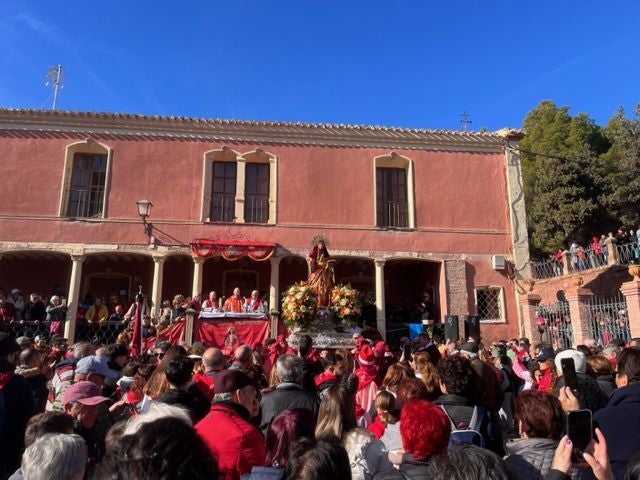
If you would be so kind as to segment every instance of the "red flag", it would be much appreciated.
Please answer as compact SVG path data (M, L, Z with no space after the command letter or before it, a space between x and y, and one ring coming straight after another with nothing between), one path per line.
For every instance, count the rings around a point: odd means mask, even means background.
M136 307L135 311L134 320L133 336L131 344L131 356L134 357L143 353L143 339L142 316L142 301L138 298L136 298Z

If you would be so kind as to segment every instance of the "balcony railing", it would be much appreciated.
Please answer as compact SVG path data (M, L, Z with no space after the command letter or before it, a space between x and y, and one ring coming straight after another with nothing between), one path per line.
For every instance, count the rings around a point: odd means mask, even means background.
M264 195L247 195L245 198L245 222L250 223L268 223L269 207L268 197Z
M85 218L89 217L98 217L102 215L103 207L103 192L99 189L71 189L67 191L68 204L67 213L67 217L81 217Z
M211 215L210 220L213 222L233 222L235 219L235 195L229 194L218 194L213 196L212 200Z
M408 206L406 202L383 201L378 203L377 222L378 226L385 227L408 228Z

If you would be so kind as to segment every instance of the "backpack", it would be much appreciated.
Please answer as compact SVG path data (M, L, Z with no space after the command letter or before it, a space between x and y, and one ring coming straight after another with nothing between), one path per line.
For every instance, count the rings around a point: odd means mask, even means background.
M480 430L486 414L486 410L480 406L474 406L472 416L468 426L466 429L458 429L453 420L446 410L443 404L439 406L447 416L451 424L451 433L448 446L451 447L460 444L472 444L482 448L485 448L485 442Z

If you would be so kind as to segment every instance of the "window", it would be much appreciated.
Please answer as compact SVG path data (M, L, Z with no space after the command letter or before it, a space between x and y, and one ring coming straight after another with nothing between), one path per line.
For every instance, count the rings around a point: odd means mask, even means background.
M65 149L65 154L61 193L58 213L60 217L83 218L106 218L108 206L107 199L107 194L109 190L110 174L110 167L113 151L110 147L99 143L90 137L85 140L67 145Z
M373 179L375 210L374 222L377 226L385 228L399 228L410 229L415 228L413 161L392 151L390 154L374 158L374 175Z
M501 287L477 287L475 291L476 297L476 311L481 321L490 322L505 322L503 290Z
M236 173L236 163L226 162L213 162L213 175L212 196L210 221L233 222L235 218Z
M408 228L407 178L405 169L397 168L376 168L377 216L377 226L389 227Z
M269 164L263 163L247 163L245 174L245 191L244 214L244 221L250 223L267 223L269 214L269 190L270 186L269 179Z
M67 193L68 200L67 217L102 217L107 165L107 155L99 154L94 154L76 153L73 158L73 163L70 187Z
M202 222L215 222L220 221L240 223L258 223L275 224L277 209L277 157L260 149L242 154L225 146L219 149L204 152L203 179L203 198L201 216Z

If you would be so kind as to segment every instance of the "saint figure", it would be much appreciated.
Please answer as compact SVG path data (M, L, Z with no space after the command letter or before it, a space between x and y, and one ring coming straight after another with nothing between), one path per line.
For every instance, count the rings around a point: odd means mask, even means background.
M318 300L317 302L318 308L328 308L330 304L330 300L331 292L335 284L334 266L335 260L330 258L324 239L321 238L314 242L314 247L307 257L308 269L308 278L307 282L315 291Z

